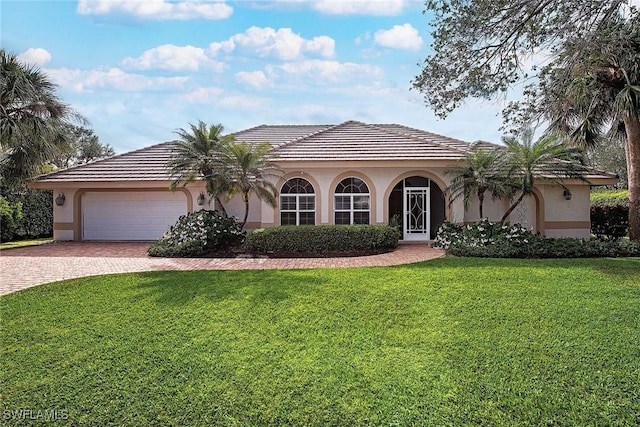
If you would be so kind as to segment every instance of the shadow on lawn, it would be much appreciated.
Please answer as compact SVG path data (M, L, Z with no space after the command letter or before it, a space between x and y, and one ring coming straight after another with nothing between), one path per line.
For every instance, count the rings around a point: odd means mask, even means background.
M156 297L156 303L177 306L187 304L195 298L201 298L215 302L230 299L238 299L276 302L290 298L294 294L298 296L312 293L320 285L327 282L326 277L315 274L310 270L284 271L280 270L216 271L173 271L160 274L156 272L142 273L137 275L142 279L137 287L143 291L142 297Z
M602 258L597 264L593 265L593 268L605 274L621 278L627 278L631 279L635 277L635 284L640 286L640 258Z
M591 269L616 279L629 280L632 284L640 280L640 258L549 259L501 259L479 258L443 258L434 260L401 266L343 269L339 271L326 270L277 270L211 271L174 271L139 273L140 281L135 285L139 291L135 297L152 298L160 305L177 306L188 304L196 298L212 302L228 300L240 300L258 303L263 302L278 302L294 297L302 297L317 294L322 291L325 285L333 283L337 280L346 283L363 282L371 284L373 291L377 287L376 282L382 279L386 283L391 279L382 277L393 277L394 272L403 277L411 275L417 284L438 269L451 269L451 278L465 279L468 275L473 275L472 269L496 269L496 275L501 270L506 274L514 269L549 269L549 274L555 269L564 270L574 268L581 270Z

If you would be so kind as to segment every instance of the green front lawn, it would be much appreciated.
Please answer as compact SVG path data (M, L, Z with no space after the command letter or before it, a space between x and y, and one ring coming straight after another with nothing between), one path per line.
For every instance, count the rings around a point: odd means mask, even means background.
M391 268L337 269L299 271L165 272L103 276L41 286L0 298L2 329L0 396L4 424L23 425L26 421L10 415L12 410L62 411L64 425L434 425L639 425L640 417L640 259L527 260L447 259Z

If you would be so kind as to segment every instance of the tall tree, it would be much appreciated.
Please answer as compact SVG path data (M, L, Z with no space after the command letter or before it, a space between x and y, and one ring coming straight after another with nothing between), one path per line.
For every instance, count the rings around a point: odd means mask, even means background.
M504 159L504 151L499 149L488 149L475 147L465 154L464 165L456 166L447 170L446 174L453 176L451 184L447 189L451 197L452 202L457 199L463 198L465 208L468 208L473 197L477 196L479 203L479 217L484 219L483 206L486 193L490 193L492 198L500 198L510 196L513 187L510 183L502 167L502 163Z
M587 170L584 161L584 152L576 147L569 147L559 138L551 136L546 136L534 142L533 137L533 132L529 130L524 133L520 142L515 138L505 138L503 141L506 147L506 160L505 164L507 174L515 184L518 194L504 214L500 222L504 223L516 207L522 202L525 197L533 194L536 181L558 186L569 192L565 184L565 180L577 179L584 180Z
M247 221L249 210L249 201L251 194L255 194L259 199L265 201L271 206L276 206L277 190L270 179L279 177L282 173L281 169L271 162L268 157L268 153L272 150L272 146L267 143L252 144L245 142L226 141L221 144L220 157L221 172L228 186L227 194L230 198L233 194L240 193L245 209L242 225L244 227Z
M588 149L587 154L588 163L595 168L604 171L615 173L618 177L618 181L614 187L619 188L628 189L628 180L625 149L624 144L627 141L621 141L616 139L607 144L606 143L598 144Z
M108 144L105 145L99 142L99 138L92 129L71 124L65 124L63 127L66 134L66 143L60 148L60 152L52 162L57 168L66 168L115 155L115 150Z
M629 235L632 240L640 240L640 13L636 12L632 17L616 17L603 24L586 39L571 38L565 43L566 49L559 54L556 65L545 67L540 74L540 84L529 92L525 112L546 118L551 121L551 131L563 131L570 142L589 149L607 143L613 147L623 144L626 159L627 184L629 191Z
M56 87L40 69L22 62L14 55L0 48L0 149L2 177L5 181L20 182L38 173L42 165L53 160L66 142L66 135L62 130L64 125L76 120L84 120L57 96Z
M220 197L228 192L229 188L227 181L223 175L220 159L220 151L223 142L229 142L233 140L233 136L223 136L224 127L220 124L209 126L200 120L197 125L189 124L189 130L181 128L175 132L180 137L175 142L175 150L168 165L174 178L173 189L181 183L186 185L200 178L204 179L206 183L206 190L210 197L215 199L217 207L226 215L226 211Z
M503 112L508 125L520 127L541 121L551 123L552 131L560 130L572 143L584 145L611 141L615 137L624 140L630 196L630 239L640 241L640 11L628 0L586 0L560 1L538 0L427 0L427 13L433 13L433 54L426 58L422 72L413 80L413 87L424 94L426 103L442 118L470 97L488 99L502 96L517 83L525 83L524 102L512 104ZM527 74L537 77L531 80Z

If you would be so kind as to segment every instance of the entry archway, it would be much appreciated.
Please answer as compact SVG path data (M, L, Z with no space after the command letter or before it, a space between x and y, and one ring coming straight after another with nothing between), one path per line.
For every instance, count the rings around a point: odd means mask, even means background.
M425 241L434 239L438 229L445 219L446 204L443 192L439 185L431 179L424 176L414 175L402 179L394 186L389 195L388 202L388 221L398 223L401 227L403 234L403 240L410 241Z

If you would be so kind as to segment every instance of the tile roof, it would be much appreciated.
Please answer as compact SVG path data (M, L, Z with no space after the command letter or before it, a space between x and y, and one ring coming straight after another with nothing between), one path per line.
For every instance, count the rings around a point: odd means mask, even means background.
M270 142L275 147L286 143L295 140L323 131L335 125L261 125L232 134L237 141L244 141L250 143Z
M262 125L231 134L238 140L252 143L268 142L273 145L273 159L279 162L300 161L424 160L444 160L453 161L462 159L466 151L475 146L489 148L498 146L481 140L471 143L396 124L366 124L359 122L350 121L337 125ZM161 181L170 181L171 176L166 164L170 160L174 144L170 141L109 158L59 171L37 178L38 182L48 183L63 182ZM608 178L614 175L594 171L593 177Z
M370 160L454 160L461 159L469 147L469 143L426 132L397 125L376 125L350 121L334 126L328 127L311 134L276 145L273 153L274 159L281 161L334 160L347 161Z
M165 181L171 179L167 164L170 159L174 144L168 142L159 144L85 164L54 172L36 179L40 182L100 182L123 181Z

